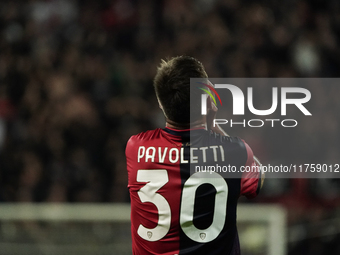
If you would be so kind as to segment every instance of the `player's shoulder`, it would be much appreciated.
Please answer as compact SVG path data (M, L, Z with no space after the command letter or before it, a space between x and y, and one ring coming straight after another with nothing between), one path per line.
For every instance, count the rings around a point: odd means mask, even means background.
M244 140L237 136L224 136L214 132L210 131L209 134L210 139L214 140L218 142L222 145L235 146L233 147L245 148L245 144L246 144Z
M253 153L251 149L247 143L241 138L237 136L224 136L211 131L209 133L209 143L212 144L222 146L225 152L232 157L235 157L239 159L242 158L242 162L248 160L246 159L251 158L253 157Z
M158 128L157 129L144 131L145 132L141 132L135 135L131 136L127 143L127 146L135 146L135 145L144 141L152 139L159 136L160 133L162 129Z

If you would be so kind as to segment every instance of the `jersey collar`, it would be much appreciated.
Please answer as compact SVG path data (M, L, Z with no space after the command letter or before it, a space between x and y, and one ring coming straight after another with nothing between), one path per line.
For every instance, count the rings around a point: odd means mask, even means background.
M190 134L192 134L192 132L202 133L207 131L204 127L189 129L177 129L166 127L163 130L168 133L170 134L187 138L190 138Z

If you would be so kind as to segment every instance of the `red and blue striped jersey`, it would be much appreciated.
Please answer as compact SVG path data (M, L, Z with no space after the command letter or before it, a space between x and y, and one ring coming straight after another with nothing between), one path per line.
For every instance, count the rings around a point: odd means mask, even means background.
M259 168L253 158L253 153L249 146L241 139L234 137L225 137L204 129L188 130L178 130L166 128L144 132L131 137L126 146L126 153L128 176L128 185L131 201L131 221L132 245L133 255L147 255L154 254L175 255L204 254L217 255L240 254L240 250L236 225L236 210L238 198L243 195L249 198L255 197L259 190L261 176L259 171L241 172L246 167L252 167ZM230 169L237 170L232 173Z

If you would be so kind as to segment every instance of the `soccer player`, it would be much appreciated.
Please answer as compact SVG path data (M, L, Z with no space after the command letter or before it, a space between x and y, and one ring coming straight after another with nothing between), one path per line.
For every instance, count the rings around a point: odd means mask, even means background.
M180 56L161 63L154 80L154 87L159 104L166 118L166 127L148 131L132 136L129 140L126 147L126 153L128 176L128 185L131 201L131 223L133 254L138 255L161 254L171 255L180 254L202 254L219 255L240 254L239 242L236 225L236 210L238 198L243 195L251 199L257 195L262 185L263 178L258 170L259 162L254 158L252 150L244 141L236 137L229 137L218 125L213 126L212 121L216 115L217 109L211 98L207 96L207 115L200 115L200 109L190 109L190 78L205 78L209 86L213 86L207 79L207 75L202 64L192 57ZM233 166L239 169L246 166L255 168L257 171L229 173L208 172L201 170L210 165L217 166ZM196 94L200 96L203 92L197 88ZM198 165L202 167L200 171L194 171Z

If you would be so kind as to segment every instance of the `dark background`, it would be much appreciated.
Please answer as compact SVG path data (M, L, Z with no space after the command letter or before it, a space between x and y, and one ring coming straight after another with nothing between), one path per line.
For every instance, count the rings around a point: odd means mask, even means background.
M0 1L0 201L7 202L127 202L128 198L124 151L127 140L132 135L145 130L164 126L164 118L158 106L153 92L152 81L161 59L184 54L196 57L204 64L210 77L338 77L340 69L340 2L336 0L286 0L240 1L236 0L204 1L161 0L157 1L101 0L70 1L62 0L40 1L12 1ZM268 202L279 203L288 209L290 233L295 233L296 226L302 226L303 240L298 242L291 240L288 254L339 254L339 231L329 231L325 220L340 218L340 188L338 180L312 179L268 179L262 194L255 200L241 202L261 203ZM281 163L297 159L307 161L321 150L323 158L335 161L339 158L339 109L338 90L314 85L310 93L318 98L311 106L311 112L319 111L323 119L310 125L300 125L294 138L289 136L282 130L253 130L233 129L230 133L244 137L263 162L272 162L273 158L278 159L281 152L292 152ZM280 144L282 137L292 142ZM263 98L264 105L270 105L269 99Z

